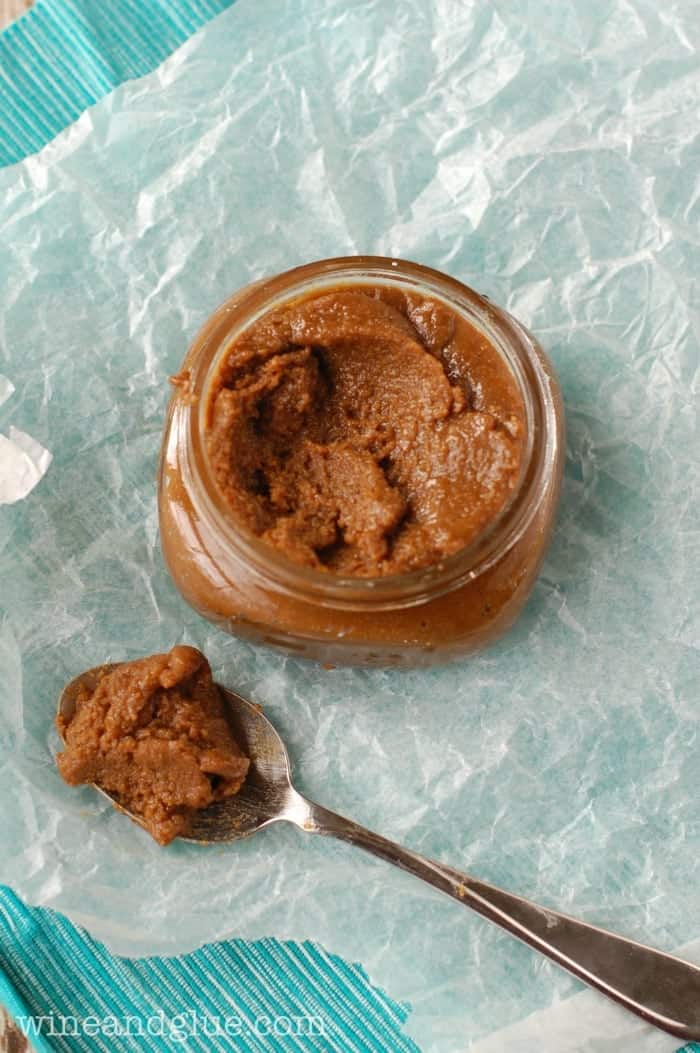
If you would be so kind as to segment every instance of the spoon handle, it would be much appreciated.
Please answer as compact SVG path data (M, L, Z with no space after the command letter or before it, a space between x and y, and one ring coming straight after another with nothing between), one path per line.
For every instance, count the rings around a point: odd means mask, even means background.
M677 958L533 903L406 849L314 803L303 801L309 808L295 809L288 817L306 830L334 837L355 845L407 871L474 910L543 954L586 983L596 988L649 1023L686 1041L700 1039L700 968Z

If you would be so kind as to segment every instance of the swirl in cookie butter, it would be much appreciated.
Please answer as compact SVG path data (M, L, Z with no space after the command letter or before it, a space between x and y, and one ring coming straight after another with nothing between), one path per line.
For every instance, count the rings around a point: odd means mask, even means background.
M480 331L441 301L378 285L339 286L290 302L263 315L234 340L214 378L207 409L207 449L217 486L231 516L294 563L344 576L379 577L427 567L470 545L499 514L518 484L525 443L525 410L519 388L504 358Z

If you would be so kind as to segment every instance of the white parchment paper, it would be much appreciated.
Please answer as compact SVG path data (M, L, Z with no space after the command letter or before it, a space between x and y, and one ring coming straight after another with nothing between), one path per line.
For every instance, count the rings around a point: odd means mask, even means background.
M0 505L13 503L26 497L44 476L51 462L51 454L29 435L11 425L7 436L0 434Z
M0 416L53 452L51 470L26 500L0 508L0 878L31 902L57 907L120 953L178 952L222 936L311 938L367 966L372 979L414 1006L409 1026L424 1050L640 1050L669 1050L676 1044L637 1024L492 927L407 877L350 849L279 827L229 849L176 845L164 851L91 792L64 787L53 766L52 712L62 683L86 667L191 642L206 650L221 681L263 703L288 742L300 790L394 838L530 897L671 950L700 940L700 832L698 786L699 562L698 358L700 23L693 3L599 0L556 5L320 0L315 4L238 1L151 75L117 89L39 155L0 173L0 367L17 389ZM153 481L168 384L197 328L220 301L250 279L319 257L358 252L400 255L445 269L511 309L541 339L559 370L568 410L568 459L559 526L534 596L516 629L498 646L469 662L422 672L324 670L227 638L186 608L164 570L159 549Z

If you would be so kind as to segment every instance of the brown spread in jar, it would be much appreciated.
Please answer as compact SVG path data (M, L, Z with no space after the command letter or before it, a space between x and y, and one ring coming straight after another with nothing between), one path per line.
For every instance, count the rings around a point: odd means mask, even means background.
M559 388L549 359L531 335L506 312L452 276L397 258L355 256L315 261L236 290L207 320L187 350L168 408L159 467L159 523L163 557L177 587L190 606L224 630L251 641L329 664L412 666L461 658L493 642L514 623L531 592L554 524L564 458L564 414Z
M378 577L427 567L470 545L502 510L518 483L525 440L525 411L518 385L501 355L483 334L439 299L378 285L339 286L294 300L265 314L235 338L214 379L207 408L207 450L216 483L229 511L239 522L294 563L345 576Z
M94 783L113 795L126 810L134 814L161 845L186 832L189 815L217 800L236 794L244 782L250 764L232 735L218 687L213 681L208 661L196 648L178 645L168 652L120 665L102 674L94 691L82 690L77 699L75 711L69 720L59 714L56 723L65 743L65 750L56 757L60 773L69 784Z

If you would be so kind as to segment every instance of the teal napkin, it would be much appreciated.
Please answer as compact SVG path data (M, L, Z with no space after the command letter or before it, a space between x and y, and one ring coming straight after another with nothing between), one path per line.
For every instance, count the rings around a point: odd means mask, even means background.
M141 76L155 67L204 23L230 5L234 0L110 0L38 0L35 6L0 34L0 166L8 165L34 153L90 106L126 79Z
M211 1053L215 1050L271 1051L327 1050L416 1053L419 1049L400 1032L409 1010L371 986L362 968L352 966L311 943L285 943L271 939L252 942L237 940L207 946L180 958L120 959L109 954L104 947L55 912L27 908L7 887L0 890L0 999L28 1036L38 1053L59 1049L71 1053L133 1049Z

